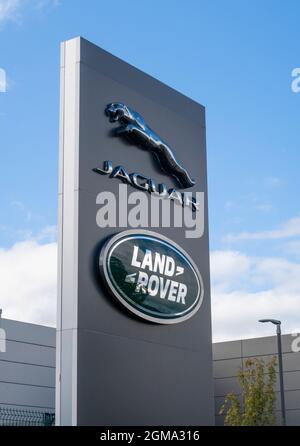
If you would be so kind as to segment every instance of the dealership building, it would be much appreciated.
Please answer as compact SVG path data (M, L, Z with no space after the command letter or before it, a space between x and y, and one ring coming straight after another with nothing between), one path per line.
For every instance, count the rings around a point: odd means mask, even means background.
M27 424L40 425L53 423L55 411L55 384L56 330L53 328L10 320L1 318L0 323L1 337L0 368L0 425L7 424ZM224 419L218 413L226 395L231 392L240 395L240 389L237 374L247 358L260 358L266 360L277 354L277 346L276 337L259 338L217 343L213 344L214 403L215 407L215 425L223 425ZM287 425L300 425L300 352L293 352L292 345L296 338L291 335L282 335L282 342L285 396ZM278 424L280 424L280 409L279 386L277 378L276 387ZM100 355L97 360L101 363L102 359ZM115 354L112 350L111 355Z

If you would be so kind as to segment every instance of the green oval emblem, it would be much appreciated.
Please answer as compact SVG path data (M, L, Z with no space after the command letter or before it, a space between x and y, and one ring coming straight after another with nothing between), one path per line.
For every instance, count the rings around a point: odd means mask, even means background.
M186 252L175 243L165 237L150 231L136 230L130 230L118 234L110 239L101 250L100 259L101 272L108 288L119 301L128 309L135 314L149 321L166 324L176 323L186 320L196 313L200 307L203 299L203 282L200 274L195 264Z

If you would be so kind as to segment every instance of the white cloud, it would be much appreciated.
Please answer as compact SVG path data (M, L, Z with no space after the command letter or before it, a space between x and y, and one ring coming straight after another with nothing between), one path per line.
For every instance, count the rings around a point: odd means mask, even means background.
M250 259L245 255L239 252L235 251L215 251L211 253L212 275L212 280L220 286L222 284L235 284L238 279L243 275L249 271L250 267Z
M282 180L280 178L276 177L266 177L264 181L265 185L269 188L277 188L282 185Z
M255 207L255 209L261 212L266 213L270 212L273 208L273 206L269 203L264 203L260 204L257 204Z
M57 226L55 225L48 225L42 229L38 234L36 237L36 240L40 242L55 242L57 239Z
M2 68L0 68L0 93L5 93L7 89L7 82L6 71Z
M228 293L213 289L212 294L213 335L214 342L271 335L275 334L274 328L270 325L263 325L258 323L258 319L269 318L281 319L283 326L283 332L289 333L295 330L295 328L300 326L299 315L296 310L299 308L299 295L288 293L279 293L278 290L269 290L251 293L240 290Z
M20 0L0 0L0 23L3 22L10 20L15 20L18 18L19 10L21 6L21 4Z
M0 24L9 21L19 21L22 15L22 13L25 7L32 8L40 11L45 9L48 7L55 7L59 5L59 0L0 0Z
M213 341L218 341L268 335L274 335L274 328L268 324L259 324L257 319L266 318L273 318L282 320L284 332L294 332L300 325L300 263L290 261L284 258L251 256L238 251L221 250L211 252L212 304L213 328ZM56 226L47 226L34 239L31 234L29 239L15 244L10 249L0 249L0 308L3 308L3 317L40 324L55 326L56 320L57 254L57 246L55 242L56 232Z
M282 320L284 332L290 332L300 326L300 265L281 258L261 258L253 257L234 251L214 251L211 255L212 299L213 331L214 341L218 341L258 336L258 332L262 335L274 335L274 326L258 324L258 319L265 318L273 318Z
M262 240L275 240L296 237L300 237L300 215L299 215L285 222L280 226L276 229L266 231L254 232L243 232L235 234L229 234L224 237L224 241L229 242L241 241Z
M53 7L59 6L60 2L59 0L34 0L35 5L35 8L40 10L48 6Z
M55 326L56 320L56 297L57 267L57 248L56 243L41 244L37 241L31 240L17 243L9 249L0 249L0 306L3 310L3 317L13 319L35 323Z
M298 258L300 258L300 240L293 240L284 244L283 249L286 254L290 255L295 256Z

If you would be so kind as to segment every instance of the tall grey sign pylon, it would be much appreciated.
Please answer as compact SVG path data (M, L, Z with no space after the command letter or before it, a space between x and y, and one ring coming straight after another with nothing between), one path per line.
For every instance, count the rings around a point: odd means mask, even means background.
M62 43L61 52L60 147L58 265L58 296L56 382L56 424L61 425L158 425L210 425L214 423L208 234L205 111L204 107L82 38L76 38ZM130 211L130 200L120 199L120 179L126 180L128 194L141 194L145 199L151 196L150 192L159 192L154 184L171 197L180 200L185 190L204 193L204 208L199 210L194 201L193 212L203 212L203 229L197 238L187 238L183 228L175 225L142 226L136 229L155 232L178 246L174 277L160 277L141 270L147 263L142 264L143 240L136 249L134 244L123 245L122 250L114 250L114 256L126 253L125 248L136 254L135 269L132 269L132 259L128 258L128 271L123 270L122 262L116 256L113 266L120 289L126 298L139 300L151 292L150 279L156 287L153 299L158 299L159 285L170 291L164 307L156 301L156 312L171 308L172 300L179 307L188 303L189 277L194 277L194 290L198 291L195 276L201 277L201 303L191 317L175 324L161 324L145 320L126 308L107 288L100 271L99 260L106 242L124 231L133 230L125 218ZM126 126L126 133L137 132L128 138L116 137L106 111L109 104L126 104L131 114L127 119L138 120L133 129ZM115 197L116 225L105 225L98 216L104 201L102 196ZM179 260L180 252L186 253L185 263L190 258L198 275ZM162 262L173 255L166 252L165 256L153 253ZM144 279L143 285L133 281L140 276ZM157 150L158 163L151 153ZM136 145L149 145L144 147L139 150ZM128 282L124 285L122 273ZM156 250L157 242L150 245Z

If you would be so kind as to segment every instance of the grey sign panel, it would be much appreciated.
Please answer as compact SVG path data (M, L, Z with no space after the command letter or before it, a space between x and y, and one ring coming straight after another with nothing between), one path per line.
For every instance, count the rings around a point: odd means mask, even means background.
M213 396L207 204L206 154L205 145L205 112L204 107L81 38L62 43L61 74L61 108L59 214L59 265L56 404L57 423L63 425L211 425L214 419ZM113 134L115 126L104 111L112 103L126 104L147 122L147 132L155 139L157 135L168 143L162 149L174 151L178 161L196 182L191 191L204 192L204 232L199 238L187 238L183 227L141 226L140 229L151 230L173 241L191 257L202 277L204 292L201 308L190 318L177 324L165 325L142 320L130 312L108 292L99 272L99 256L104 243L111 237L125 230L134 229L126 223L119 223L128 214L123 201L116 208L118 225L99 228L96 222L96 216L99 209L98 197L101 192L113 193L118 203L120 180L94 171L108 160L115 166L122 165L130 173L137 172L177 190L184 191L173 175L163 170L151 151L139 146L145 134L139 137L139 145ZM136 190L132 186L127 185L128 194ZM152 140L151 149L157 150Z

